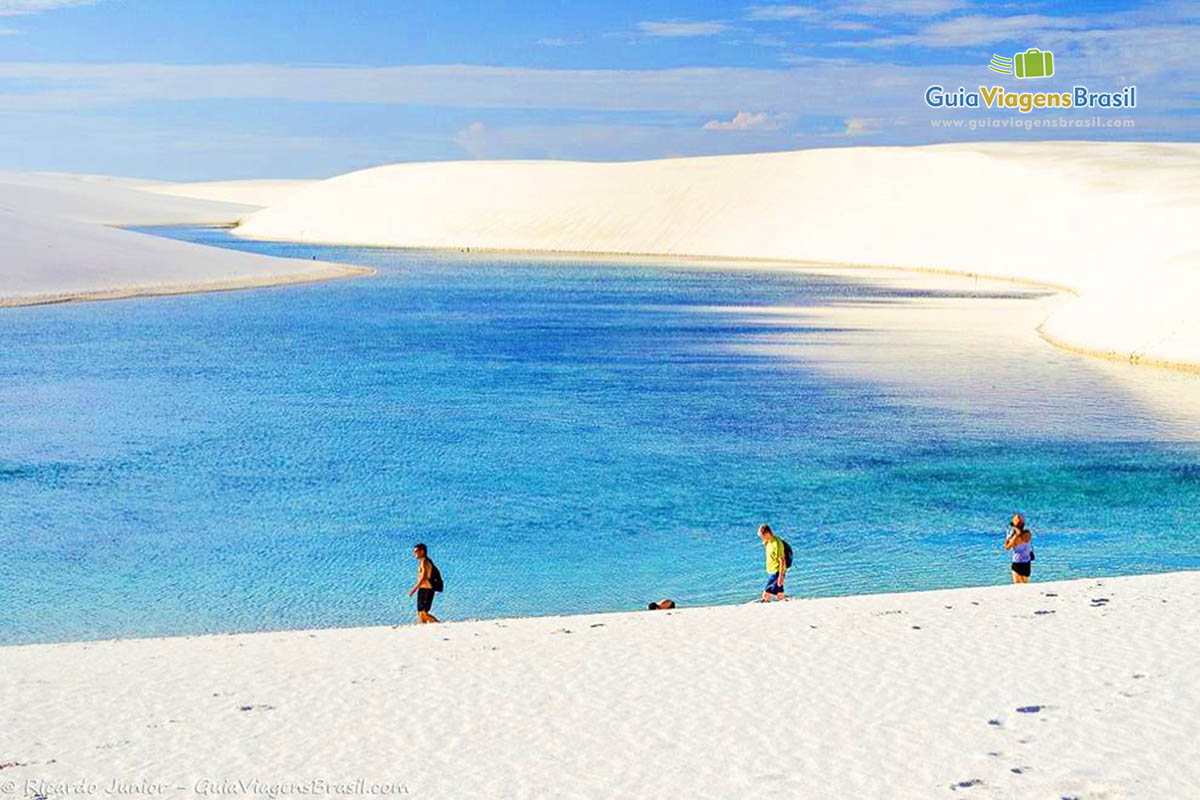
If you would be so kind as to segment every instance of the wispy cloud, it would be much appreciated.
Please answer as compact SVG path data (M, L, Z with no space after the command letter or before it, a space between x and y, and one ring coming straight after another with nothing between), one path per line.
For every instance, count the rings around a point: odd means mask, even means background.
M780 5L758 5L749 7L746 11L746 18L750 20L761 21L793 20L818 16L820 12L816 9L808 6L779 4Z
M466 153L474 158L486 158L491 145L490 138L490 132L485 124L479 121L475 121L455 134L454 140Z
M85 64L35 62L0 62L0 87L7 79L19 83L20 89L0 89L0 111L112 107L152 101L250 100L377 105L418 105L451 108L568 109L599 111L652 111L712 115L732 109L803 109L806 115L855 116L874 108L879 116L891 109L911 108L929 83L966 84L988 74L982 62L917 65L799 57L799 67L772 69L706 67L638 70L575 70L463 65L417 65L393 67L294 67L269 65ZM1128 75L1171 73L1171 83L1160 91L1144 86L1144 101L1158 109L1190 107L1198 76L1194 56L1197 26L1163 27L1115 38L1112 31L1073 36L1073 42L1088 54L1071 57L1073 80L1122 80Z
M0 0L0 16L7 16L33 14L63 8L74 7L94 4L101 0Z
M729 25L719 21L643 21L637 23L636 28L638 32L645 36L674 38L683 37L700 37L713 36L729 30Z
M825 57L802 53L787 53L779 55L779 60L783 63L800 67L816 67L829 68L834 67L851 68L860 63L853 59L844 57L840 58Z
M0 89L0 110L36 110L118 106L151 101L184 102L202 100L272 100L380 105L400 104L466 108L571 109L602 111L664 111L709 114L732 108L805 108L846 112L845 85L856 86L856 102L877 103L891 98L892 88L876 88L881 71L893 84L898 80L916 88L930 76L946 76L948 71L899 66L883 69L873 64L819 65L799 70L706 67L651 70L567 70L465 65L418 65L394 67L295 67L268 65L84 64L34 62L0 62L0 88L5 78L22 82L21 91Z
M581 40L555 37L541 38L536 40L536 44L547 47L556 47L556 48L576 46L582 44Z
M21 32L19 30L10 28L0 28L0 36L10 36L17 35Z
M839 12L846 15L877 17L908 17L921 18L934 17L965 9L970 6L966 0L853 0L838 7Z
M710 120L703 125L702 129L708 131L741 131L764 130L776 130L783 126L784 120L779 116L772 116L765 112L750 112L742 110L737 112L733 118L727 121L717 120Z
M875 30L875 26L870 23L854 20L834 20L829 23L828 27L833 30L854 32Z
M778 37L770 36L756 36L751 39L751 43L763 47L781 48L788 46L788 42Z
M867 135L879 132L881 120L874 118L853 117L845 120L845 127L843 133L847 136L860 136Z
M952 48L1018 40L1033 40L1047 32L1084 29L1089 25L1085 17L1062 17L1032 14L1009 16L993 16L975 15L961 16L928 24L912 34L884 37L854 44L859 46L884 47L911 45L939 48Z

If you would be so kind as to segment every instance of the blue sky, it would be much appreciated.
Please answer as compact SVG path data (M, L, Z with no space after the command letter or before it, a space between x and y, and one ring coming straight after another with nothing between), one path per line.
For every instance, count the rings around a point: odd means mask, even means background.
M1200 3L1095 2L993 3L965 0L846 0L842 2L692 2L685 0L592 3L496 0L492 2L147 0L0 0L0 169L61 170L183 179L328 175L382 163L406 160L485 158L625 159L838 146L1045 138L1196 140L1200 81ZM934 82L950 88L1000 84L1012 89L1061 91L1079 83L1105 91L1137 84L1139 107L1119 114L1136 124L1120 131L990 129L985 132L931 127L930 119L955 115L926 108L923 89ZM988 72L991 54L1010 55L1031 46L1055 51L1057 74L1034 85Z

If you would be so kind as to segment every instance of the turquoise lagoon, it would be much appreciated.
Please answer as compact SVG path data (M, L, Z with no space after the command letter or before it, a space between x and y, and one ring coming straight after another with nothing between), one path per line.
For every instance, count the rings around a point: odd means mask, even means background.
M635 609L664 596L689 606L752 600L764 576L756 525L768 520L796 549L791 592L817 596L990 584L1009 580L1000 542L1008 513L1027 512L1037 535L1036 580L1200 568L1200 431L1128 389L1112 367L1040 343L1017 352L968 350L949 339L932 360L957 373L959 398L940 398L937 377L890 383L853 368L855 346L904 370L908 345L902 334L862 343L863 331L822 321L821 309L1040 302L1044 292L996 284L918 289L872 282L853 270L805 272L708 263L546 258L239 242L220 229L180 228L153 233L273 254L369 265L374 277L276 289L5 309L0 322L0 644L410 622L411 543L426 541L448 584L434 611L446 619ZM1200 395L1200 380L1177 375L1175 390Z

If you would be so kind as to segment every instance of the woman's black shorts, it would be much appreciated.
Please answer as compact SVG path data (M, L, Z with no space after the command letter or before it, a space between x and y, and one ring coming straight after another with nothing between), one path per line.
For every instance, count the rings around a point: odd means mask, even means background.
M417 612L430 612L432 607L435 592L433 589L425 588L420 588L417 592Z
M1013 562L1011 566L1012 571L1016 574L1023 577L1029 577L1031 573L1031 562Z

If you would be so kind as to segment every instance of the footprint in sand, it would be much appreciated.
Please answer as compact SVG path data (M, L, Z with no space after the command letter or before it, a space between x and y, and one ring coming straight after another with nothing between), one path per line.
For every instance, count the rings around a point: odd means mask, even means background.
M1057 613L1053 610L1049 610L1041 609L1043 610L1038 610L1033 613L1036 615L1047 615Z
M117 742L105 743L96 746L96 749L101 750L107 750L119 748L131 744L130 740L122 740Z
M238 710L242 712L257 711L264 711L273 710L274 706L267 704L256 704L252 705L242 705L238 707Z
M983 780L976 778L960 781L959 781L950 785L950 789L956 791L960 789L968 789L977 786L985 785Z

